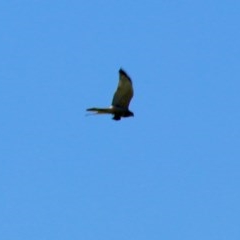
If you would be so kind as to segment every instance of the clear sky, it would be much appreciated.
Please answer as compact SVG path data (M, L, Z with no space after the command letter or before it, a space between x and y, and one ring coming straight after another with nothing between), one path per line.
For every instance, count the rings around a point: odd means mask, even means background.
M99 1L65 0L59 1L29 0L0 2L0 239L5 240L151 240L167 239L182 240L240 240L240 235L240 57L240 0L201 0ZM110 116L86 116L85 108L109 106L118 82L118 71L121 66L133 79L135 94L129 108L136 116L113 122Z

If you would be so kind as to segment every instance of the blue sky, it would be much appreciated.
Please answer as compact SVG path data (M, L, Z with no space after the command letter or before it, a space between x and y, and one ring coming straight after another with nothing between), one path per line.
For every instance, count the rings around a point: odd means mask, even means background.
M6 240L59 240L70 239L97 240L158 239L211 240L240 239L240 150L240 98L239 94L240 84L240 35L239 31L240 15L240 1L205 1L176 0L144 1L70 1L9 1L0 2L0 107L1 111L0 124L0 238ZM86 116L85 109L94 106L109 106L118 81L118 69L123 67L133 80L135 95L130 106L136 117L115 122L108 116Z

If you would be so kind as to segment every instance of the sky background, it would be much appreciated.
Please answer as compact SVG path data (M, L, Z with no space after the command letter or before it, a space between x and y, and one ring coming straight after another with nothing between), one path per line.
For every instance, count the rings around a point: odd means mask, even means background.
M5 240L127 240L131 239L236 240L240 239L240 74L240 2L232 0L193 0L112 1L108 0L98 1L66 0L59 1L19 0L0 1L0 239ZM118 71L121 66L133 79L135 94L129 108L136 116L118 121L111 120L111 116L86 116L85 108L109 106L118 82Z

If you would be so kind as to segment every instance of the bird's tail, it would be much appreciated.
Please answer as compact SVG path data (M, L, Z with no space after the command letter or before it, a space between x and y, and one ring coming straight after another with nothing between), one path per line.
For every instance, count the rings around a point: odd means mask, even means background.
M113 113L111 108L97 108L93 107L95 108L90 108L86 109L87 111L94 112L98 114L112 114Z

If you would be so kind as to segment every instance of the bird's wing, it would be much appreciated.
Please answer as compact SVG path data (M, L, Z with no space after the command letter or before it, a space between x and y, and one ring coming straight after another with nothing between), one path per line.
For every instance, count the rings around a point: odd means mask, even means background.
M114 109L112 108L98 108L92 107L94 108L89 108L85 110L93 112L100 114L114 114Z
M126 72L121 69L119 71L119 81L117 89L113 97L112 103L112 107L113 106L124 108L128 108L130 102L133 96L133 91L132 82L130 78L126 73Z

